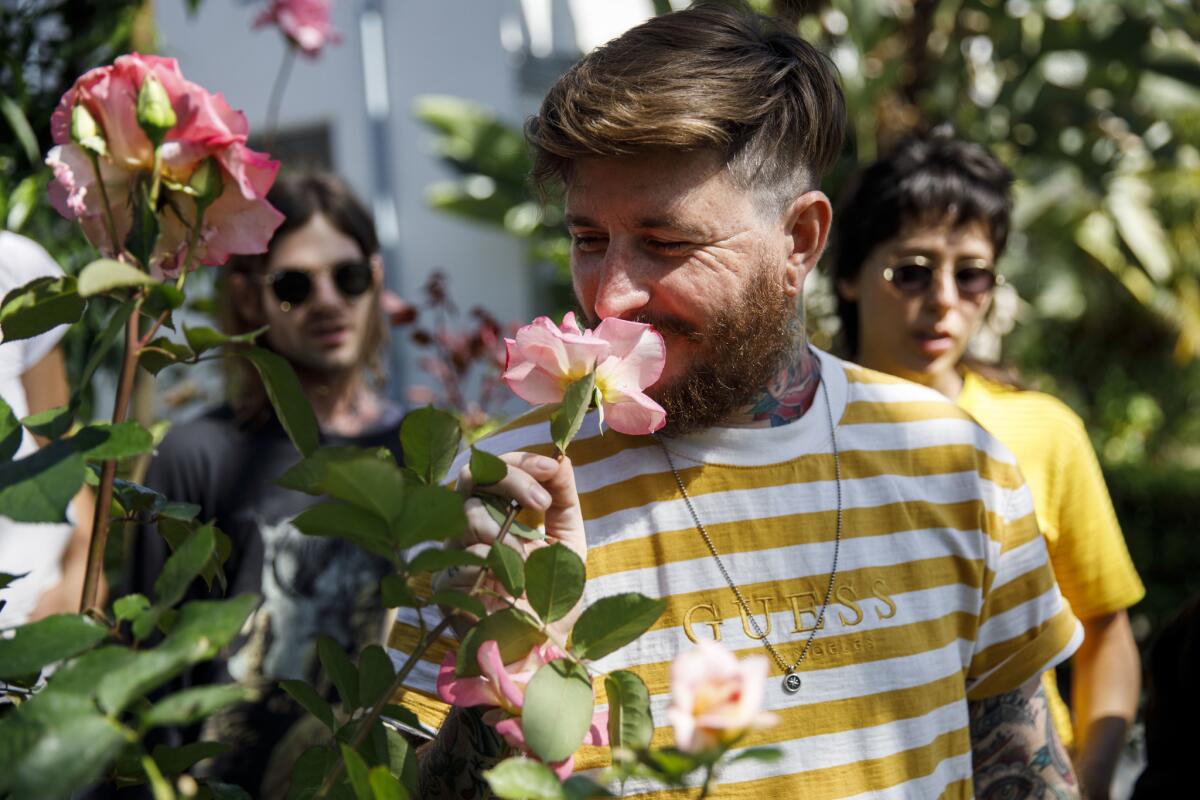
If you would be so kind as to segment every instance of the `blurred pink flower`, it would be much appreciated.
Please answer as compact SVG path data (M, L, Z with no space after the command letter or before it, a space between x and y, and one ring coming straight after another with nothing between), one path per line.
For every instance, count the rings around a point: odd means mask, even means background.
M765 682L769 666L765 657L756 655L739 661L732 653L719 645L705 641L695 648L676 656L671 668L671 698L666 717L674 728L677 747L684 752L695 753L730 746L749 731L772 726L778 722L777 714L762 711Z
M288 40L309 57L316 58L327 43L339 43L342 37L334 28L331 21L332 0L270 0L269 5L254 21L254 28L277 24Z
M436 688L443 702L459 707L492 706L483 716L484 721L494 727L510 746L536 758L526 745L520 719L524 701L525 688L540 667L565 655L556 645L545 643L536 647L523 659L508 665L502 663L498 644L491 639L478 646L477 657L482 675L475 678L455 678L456 655L452 652L447 654L439 671ZM583 744L607 745L607 711L595 713ZM563 761L549 765L562 780L573 771L573 755Z
M665 410L643 392L661 377L667 355L663 338L649 325L613 318L604 319L594 331L580 328L573 313L568 313L558 328L546 317L540 317L517 331L515 339L505 339L507 359L503 380L519 396L532 404L559 403L570 384L594 371L604 420L616 431L633 435L644 435L660 429L665 423Z
M79 221L88 239L106 255L115 256L121 247L110 240L90 155L71 139L71 109L81 103L97 122L107 151L99 157L100 176L112 207L117 236L123 242L132 224L132 190L138 174L152 172L155 149L137 122L137 97L146 76L154 73L165 89L178 120L165 137L160 150L163 166L163 189L159 209L160 234L150 264L166 273L173 273L182 265L197 209L192 196L182 190L194 173L210 156L219 164L222 192L206 210L198 241L196 264L221 265L232 255L262 253L283 218L265 199L280 164L245 146L249 129L243 115L231 108L222 97L184 79L174 59L132 54L119 57L112 65L89 70L65 93L51 118L52 147L46 160L56 178L49 188L50 202L63 216Z

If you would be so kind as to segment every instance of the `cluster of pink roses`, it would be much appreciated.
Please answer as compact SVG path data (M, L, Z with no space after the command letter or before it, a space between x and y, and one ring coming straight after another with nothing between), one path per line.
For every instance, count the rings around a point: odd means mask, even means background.
M595 330L580 329L573 313L567 313L559 327L546 317L540 317L518 331L515 339L506 339L507 361L502 378L515 394L535 405L562 402L566 389L574 382L594 372L602 419L616 431L633 435L648 434L663 428L667 413L643 391L658 380L665 366L666 352L663 338L650 326L613 317L601 321Z
M244 115L231 109L224 98L184 79L174 59L134 54L118 57L112 65L93 69L81 76L61 100L50 121L55 144L46 160L56 178L50 189L51 204L65 217L79 221L88 239L107 256L118 256L133 225L138 181L148 179L159 160L162 190L155 210L160 231L148 265L170 274L181 268L190 243L194 239L196 263L222 265L230 255L262 253L283 218L265 199L280 164L246 146L248 128ZM161 142L153 142L139 121L139 103L148 95L159 100L154 113L164 121Z

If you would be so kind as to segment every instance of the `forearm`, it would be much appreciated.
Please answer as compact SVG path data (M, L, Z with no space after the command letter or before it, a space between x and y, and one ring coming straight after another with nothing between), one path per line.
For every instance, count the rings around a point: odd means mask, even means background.
M1060 800L1079 797L1079 788L1069 759L1056 733L1040 680L1035 678L1013 692L970 703L970 728L975 796L981 800L1028 798L1053 798Z
M454 708L447 717L435 739L418 752L421 797L430 799L449 798L464 800L471 798L490 798L491 794L482 773L500 761L506 753L506 744L493 728L485 723L480 712L475 709Z
M1078 765L1085 796L1097 800L1107 799L1114 769L1124 743L1127 727L1135 717L1140 689L1140 660L1126 611L1084 621L1085 639L1073 662L1072 697L1078 735Z

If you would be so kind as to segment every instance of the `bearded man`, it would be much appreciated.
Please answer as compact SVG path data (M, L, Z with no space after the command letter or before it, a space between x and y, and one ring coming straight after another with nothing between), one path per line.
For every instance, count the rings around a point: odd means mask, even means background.
M776 762L735 761L720 774L719 797L990 797L1000 792L1073 794L1075 777L1050 725L1038 677L1077 648L1082 631L1053 583L1029 494L1010 454L953 405L931 390L868 371L812 349L805 339L799 311L804 279L819 260L831 222L830 202L816 187L840 150L845 107L831 65L814 48L762 18L716 5L655 17L590 54L559 80L527 127L536 182L564 187L574 286L581 309L593 325L609 316L651 323L666 337L667 368L650 392L667 410L667 427L654 437L600 434L593 416L572 445L573 460L555 461L545 412L528 415L483 443L509 463L508 478L488 488L544 515L547 538L586 552L588 580L581 606L623 590L664 598L668 608L648 634L598 663L603 670L631 668L647 683L657 726L663 726L671 659L701 640L717 640L742 657L759 653L771 658L765 705L782 720L738 744L777 746L784 756ZM474 797L488 793L479 773L502 753L477 709L447 709L434 696L435 664L416 669L403 700L440 732L421 760L422 797ZM491 517L471 499L466 546L486 548L499 532ZM417 619L402 609L391 645L403 652L417 640ZM683 797L629 780L624 791L637 797ZM469 588L475 577L465 570L441 580L450 587ZM603 766L584 752L576 758L577 771ZM470 492L470 472L462 471L459 486Z

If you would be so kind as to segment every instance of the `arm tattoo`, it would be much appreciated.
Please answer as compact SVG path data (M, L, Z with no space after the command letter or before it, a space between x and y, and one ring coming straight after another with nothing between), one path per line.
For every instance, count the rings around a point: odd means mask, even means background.
M492 797L490 789L482 773L500 761L507 752L506 744L493 728L484 722L480 713L475 709L454 708L447 717L436 738L418 753L421 797L436 800L443 798L458 800L472 800Z
M1071 764L1054 728L1040 677L1028 682L1015 691L969 703L975 796L981 800L1016 800L1023 798L1042 800L1066 800L1079 797L1079 789Z

